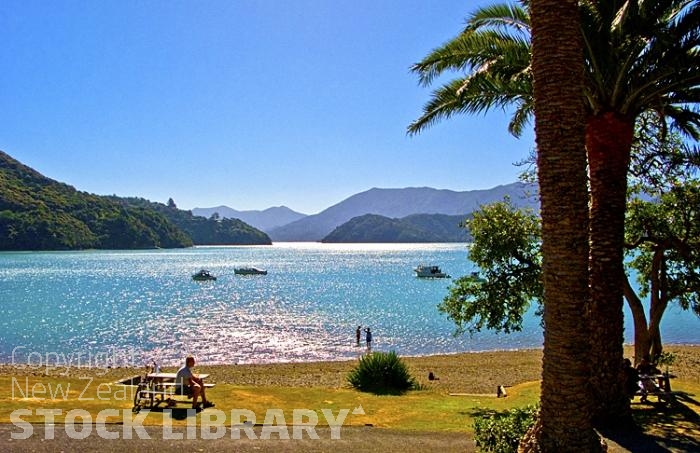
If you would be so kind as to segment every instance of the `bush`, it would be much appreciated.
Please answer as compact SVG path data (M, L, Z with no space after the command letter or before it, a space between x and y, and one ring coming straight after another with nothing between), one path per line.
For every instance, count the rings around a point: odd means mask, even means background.
M357 390L379 394L398 394L417 387L417 383L409 373L406 365L397 355L394 351L388 353L378 352L374 352L364 355L360 359L359 364L350 372L347 378L348 382Z
M495 413L484 416L476 417L474 421L476 445L483 451L499 453L513 453L517 452L519 442L536 419L538 410L537 406L532 405L522 408L518 408L499 413Z

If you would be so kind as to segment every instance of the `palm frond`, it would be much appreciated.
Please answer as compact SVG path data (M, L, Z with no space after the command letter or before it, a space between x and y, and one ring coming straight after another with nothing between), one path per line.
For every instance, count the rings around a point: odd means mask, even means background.
M504 108L513 104L524 104L523 100L529 100L531 89L530 82L526 80L514 81L505 81L486 73L476 73L468 77L453 80L433 92L430 101L423 106L423 114L408 126L407 131L409 135L416 135L439 121L448 119L455 115L482 113L494 107Z
M470 15L466 23L464 32L478 31L484 29L489 29L500 30L510 34L519 34L529 38L530 34L530 20L528 2L521 1L519 6L512 4L496 4L480 8Z
M420 84L427 87L437 78L446 73L458 72L465 73L480 67L495 60L508 60L516 56L521 60L529 51L529 42L523 38L511 37L496 31L490 31L482 33L463 33L441 47L435 49L422 60L411 67L411 71L418 74Z

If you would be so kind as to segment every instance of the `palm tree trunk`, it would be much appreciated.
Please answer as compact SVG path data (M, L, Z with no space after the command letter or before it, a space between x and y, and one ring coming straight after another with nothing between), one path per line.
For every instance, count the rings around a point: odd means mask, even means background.
M590 272L591 302L589 315L591 324L591 359L592 365L591 386L594 390L594 421L599 426L608 426L612 423L630 421L631 417L629 402L624 390L623 355L623 284L625 277L623 265L624 226L627 190L627 177L633 134L633 121L609 112L589 118L586 129L586 147L588 154L591 194L590 221Z
M536 140L542 216L544 305L544 348L540 411L537 423L521 442L519 451L570 452L599 451L600 445L591 423L588 386L589 366L588 329L586 313L589 298L588 283L588 209L584 139L583 57L577 0L532 0L531 7Z

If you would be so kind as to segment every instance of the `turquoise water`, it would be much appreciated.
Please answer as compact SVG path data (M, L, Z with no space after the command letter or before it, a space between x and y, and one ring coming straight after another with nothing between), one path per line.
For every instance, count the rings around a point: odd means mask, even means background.
M177 364L185 354L194 354L204 363L239 363L339 359L354 358L365 349L355 347L354 333L357 325L370 326L374 334L374 348L409 355L541 347L542 336L538 318L527 316L523 331L508 335L485 332L470 336L453 337L454 325L435 308L447 293L448 280L415 279L412 270L419 263L437 264L455 277L472 271L464 244L359 244L281 243L263 247L202 247L180 250L55 252L51 253L0 253L0 362L33 365L68 362L99 366L107 364L140 366L154 360L164 364ZM664 342L700 344L700 319L671 306L661 327ZM266 276L235 276L232 269L248 264L269 270ZM215 282L192 282L191 274L204 267L220 278ZM631 323L627 329L627 342L632 340Z

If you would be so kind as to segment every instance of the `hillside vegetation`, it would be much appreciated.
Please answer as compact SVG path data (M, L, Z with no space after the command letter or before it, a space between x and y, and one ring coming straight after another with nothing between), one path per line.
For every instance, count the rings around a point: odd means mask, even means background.
M383 243L387 242L406 243L439 242L466 242L470 240L467 231L458 225L466 219L467 215L417 214L397 219L371 214L356 217L338 227L325 237L322 242L333 243Z
M150 201L140 198L115 198L115 200L123 202L129 205L152 210L164 216L171 222L187 234L196 245L268 245L272 242L267 234L238 219L232 218L208 218L193 215L190 211L181 210L176 207Z
M78 191L74 187L48 178L0 151L0 250L44 250L172 248L187 247L196 244L232 244L271 243L267 235L244 224L232 221L218 222L213 219L194 217L191 213L144 200L100 196Z

